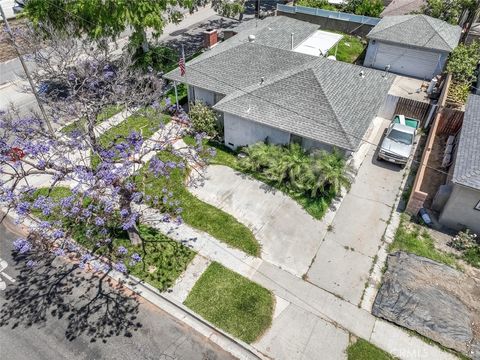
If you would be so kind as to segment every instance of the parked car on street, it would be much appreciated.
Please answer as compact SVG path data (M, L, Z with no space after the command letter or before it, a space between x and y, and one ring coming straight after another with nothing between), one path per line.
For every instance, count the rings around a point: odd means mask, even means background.
M378 153L377 160L383 160L402 165L406 164L411 154L415 139L417 129L419 125L419 120L411 118L407 118L403 115L395 115L392 122L386 130L386 134L380 146Z

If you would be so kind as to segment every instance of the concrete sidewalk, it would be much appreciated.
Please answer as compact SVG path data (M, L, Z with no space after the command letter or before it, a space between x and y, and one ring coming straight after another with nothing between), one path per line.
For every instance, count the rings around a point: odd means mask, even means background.
M310 325L313 334L316 326L320 326L320 333L324 331L328 338L335 339L337 345L342 343L347 332L370 341L382 349L402 359L414 360L423 359L456 359L452 355L424 342L420 338L409 335L406 331L375 317L368 312L306 281L261 259L246 255L239 250L231 248L205 233L184 224L176 226L163 222L161 214L153 209L142 207L142 222L157 229L171 238L191 248L203 257L220 263L224 266L254 281L270 290L277 296L295 306L274 320L271 329L253 346L270 356L281 358L298 358L298 354L306 358L315 351L311 346L328 348L333 340L321 345L304 336L305 314L316 319L319 325ZM340 346L331 346L332 352L326 358L341 358L344 350L339 353ZM283 335L285 331L291 333L290 345L285 347ZM289 324L287 328L276 324L280 321ZM280 351L279 347L283 348L281 354L273 352ZM332 332L331 325L337 330Z

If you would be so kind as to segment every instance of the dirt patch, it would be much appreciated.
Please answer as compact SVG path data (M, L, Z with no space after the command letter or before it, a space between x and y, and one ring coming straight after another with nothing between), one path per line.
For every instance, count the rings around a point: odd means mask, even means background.
M375 315L417 332L447 347L460 352L474 359L480 359L480 300L480 278L476 277L474 273L463 273L445 265L426 258L403 252L397 252L388 256L388 269L384 277L384 281L375 300L372 312Z
M5 62L12 59L16 58L17 54L13 45L9 35L6 31L1 31L0 34L0 62ZM20 34L26 29L27 19L10 20L9 22L10 26L14 34ZM21 36L17 36L17 41L20 48L24 48L25 42L21 40ZM0 27L1 25L3 30L3 22L0 22Z

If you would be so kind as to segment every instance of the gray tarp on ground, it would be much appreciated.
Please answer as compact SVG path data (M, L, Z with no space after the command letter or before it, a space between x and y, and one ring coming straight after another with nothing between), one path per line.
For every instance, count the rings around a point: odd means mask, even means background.
M383 283L375 300L372 311L374 315L415 331L445 346L463 353L474 359L480 359L480 279L476 279L452 268L426 258L403 252L397 252L388 256L388 269L384 276Z

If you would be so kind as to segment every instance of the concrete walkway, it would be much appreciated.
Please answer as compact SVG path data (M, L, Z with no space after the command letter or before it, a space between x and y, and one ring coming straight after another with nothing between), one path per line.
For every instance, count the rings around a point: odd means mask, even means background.
M180 276L176 281L173 287L168 290L168 294L179 303L183 303L186 299L189 293L197 281L203 273L208 267L210 265L211 261L205 258L200 255L196 255L190 263L185 271Z
M271 188L259 181L241 174L226 166L212 165L207 168L203 186L189 189L192 193L202 200L232 215L242 223L250 228L262 246L261 258L300 277L306 273L313 258L320 245L320 241L326 234L328 224L313 218L296 202L281 192Z
M247 255L239 250L231 248L205 233L184 224L176 226L162 221L162 215L155 210L141 206L138 210L142 213L141 222L157 229L171 238L191 248L203 257L220 263L224 266L258 283L273 292L276 296L289 303L288 307L274 320L272 326L267 332L253 347L269 356L284 359L308 358L321 347L326 351L325 358L342 358L344 349L339 344L346 344L344 335L348 332L367 340L386 351L402 359L437 359L455 359L454 356L426 343L395 326L377 318L361 308L290 273L264 260ZM308 327L312 334L327 337L328 341L322 338L306 336L306 318L311 319ZM285 332L291 334L288 345L284 337Z

